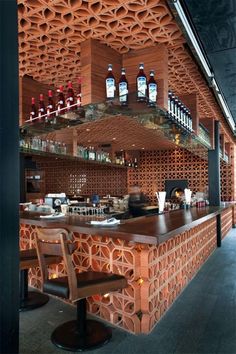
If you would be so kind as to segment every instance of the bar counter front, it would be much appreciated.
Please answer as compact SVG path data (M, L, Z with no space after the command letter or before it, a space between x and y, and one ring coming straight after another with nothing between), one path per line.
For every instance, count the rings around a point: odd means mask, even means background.
M97 271L111 272L124 275L128 281L128 287L118 292L93 296L87 299L89 312L132 333L149 333L153 328L183 289L217 247L217 228L220 219L222 239L228 232L234 224L234 206L230 204L223 207L192 208L188 210L179 210L161 215L151 216L146 216L128 220L122 220L120 225L108 227L90 225L85 217L71 215L59 220L50 220L40 219L39 214L27 212L21 212L20 217L21 222L20 233L20 249L26 249L34 247L34 237L37 227L47 227L64 228L71 231L73 239L78 244L74 255L74 263L78 272L90 269ZM29 285L40 289L40 272L37 267L29 271ZM64 270L63 263L50 267L51 277L63 276Z

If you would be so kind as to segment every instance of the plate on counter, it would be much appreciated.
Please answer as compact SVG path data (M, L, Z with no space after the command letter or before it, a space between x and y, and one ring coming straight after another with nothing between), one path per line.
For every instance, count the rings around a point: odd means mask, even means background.
M94 226L108 227L115 226L120 224L120 220L114 219L116 218L111 218L111 219L99 221L93 221L95 220L89 221L88 220L87 224Z
M56 219L60 218L65 217L65 214L61 213L54 213L56 214L44 215L40 215L40 218L45 219Z

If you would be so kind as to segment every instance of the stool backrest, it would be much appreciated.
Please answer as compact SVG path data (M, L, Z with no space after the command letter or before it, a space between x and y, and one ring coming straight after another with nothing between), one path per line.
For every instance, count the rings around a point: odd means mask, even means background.
M77 280L75 271L72 259L72 254L77 246L73 243L72 243L67 230L63 229L37 228L36 239L36 246L39 262L40 267L42 275L42 282L45 283L45 281L49 279L48 267L47 266L45 256L49 255L62 256L64 262L66 273L67 273L70 297L69 297L71 301L75 296L75 292L77 288Z

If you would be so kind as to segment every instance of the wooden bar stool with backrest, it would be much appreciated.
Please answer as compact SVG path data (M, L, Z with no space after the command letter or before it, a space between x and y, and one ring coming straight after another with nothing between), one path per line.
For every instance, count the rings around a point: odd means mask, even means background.
M41 228L37 229L36 244L43 281L43 292L63 298L68 299L77 304L77 319L65 323L56 328L52 334L51 339L54 344L62 349L74 351L80 351L94 348L102 345L108 341L111 337L111 330L99 321L86 319L86 297L101 293L106 293L127 287L127 281L124 276L108 273L93 271L88 271L80 273L76 273L72 259L72 255L76 247L68 237L68 232L64 229L55 229ZM63 256L63 258L67 275L59 278L49 279L45 259L47 254L59 255Z

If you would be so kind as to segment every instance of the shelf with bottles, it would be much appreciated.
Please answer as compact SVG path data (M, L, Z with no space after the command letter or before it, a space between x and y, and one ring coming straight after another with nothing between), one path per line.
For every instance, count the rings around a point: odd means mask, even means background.
M189 132L193 132L193 121L191 115L190 109L175 95L173 91L169 90L168 95L168 116L171 121L178 125L182 128Z
M107 155L108 154L102 155L106 157L100 160L91 158L90 154L90 158L87 158L78 156L74 156L70 154L64 154L57 152L55 152L45 151L33 148L27 144L25 145L21 145L20 147L20 151L22 154L29 155L45 157L53 158L58 159L63 159L70 160L92 164L102 165L107 166L119 168L136 168L138 167L136 158L127 160L127 162L125 163L120 163L120 160L116 157L112 159Z
M21 136L20 139L20 148L23 152L28 150L33 151L38 151L44 153L53 153L63 155L67 155L68 152L68 148L66 144L62 142L50 140L45 140L41 138L38 136L29 137L25 137Z

